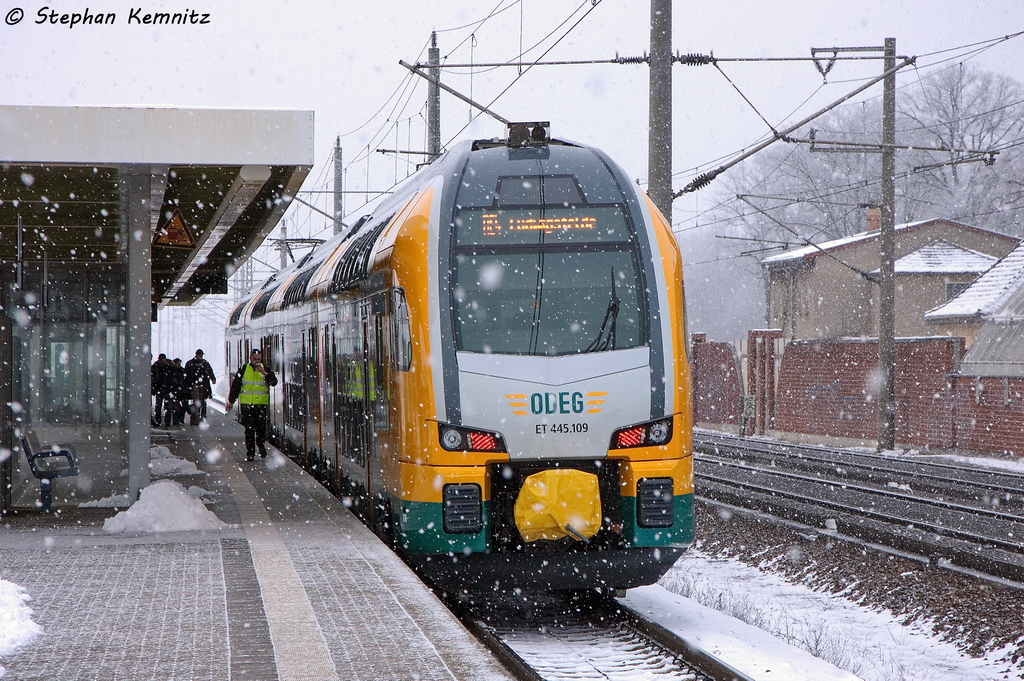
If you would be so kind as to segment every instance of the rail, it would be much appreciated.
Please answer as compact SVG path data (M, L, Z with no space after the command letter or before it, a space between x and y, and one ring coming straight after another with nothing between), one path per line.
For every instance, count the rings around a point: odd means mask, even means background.
M530 681L588 678L627 679L642 673L659 678L693 681L752 681L750 677L620 604L613 597L593 592L532 594L472 594L460 601L449 599L448 605L470 631L478 637L519 680ZM601 655L592 655L594 649L601 649Z
M695 488L700 498L748 509L918 556L938 566L983 573L998 579L1024 583L1024 499L1021 476L977 468L909 461L832 449L755 441L701 432L695 435Z

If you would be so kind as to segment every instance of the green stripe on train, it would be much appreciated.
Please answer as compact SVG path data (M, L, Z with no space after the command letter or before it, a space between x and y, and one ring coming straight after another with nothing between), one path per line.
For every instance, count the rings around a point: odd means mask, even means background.
M392 497L392 509L401 509L399 518L393 519L398 530L397 538L402 549L415 554L435 554L448 553L483 552L487 551L487 538L490 532L488 520L489 514L489 502L483 502L483 526L479 532L472 534L448 534L443 531L443 503L406 501Z
M695 530L694 525L693 494L674 496L674 524L669 528L644 528L639 526L637 519L636 497L622 497L623 537L629 546L638 547L672 546L679 547L689 547L694 540Z
M448 534L443 531L443 503L402 501L392 497L392 509L401 508L401 517L394 519L400 545L406 551L416 554L462 553L467 551L475 553L487 551L487 538L489 534L489 502L483 502L483 526L479 532L472 534ZM623 536L628 546L639 547L673 546L678 547L688 547L693 543L695 534L693 507L693 494L674 496L674 524L667 528L644 528L637 525L636 497L622 497Z

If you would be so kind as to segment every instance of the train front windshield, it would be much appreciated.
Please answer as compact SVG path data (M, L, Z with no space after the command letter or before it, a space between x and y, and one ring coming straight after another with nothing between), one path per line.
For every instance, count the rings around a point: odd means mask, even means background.
M590 206L579 208L528 208L464 209L457 212L453 278L453 301L458 349L467 352L527 355L567 355L638 347L645 344L645 308L635 244L621 206Z

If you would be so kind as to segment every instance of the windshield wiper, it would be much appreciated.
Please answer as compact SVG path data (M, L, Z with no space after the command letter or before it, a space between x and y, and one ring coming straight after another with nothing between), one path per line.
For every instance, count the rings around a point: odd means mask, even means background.
M613 267L611 271L611 296L597 336L583 352L585 353L605 351L610 349L614 350L616 346L616 325L620 302L617 296Z

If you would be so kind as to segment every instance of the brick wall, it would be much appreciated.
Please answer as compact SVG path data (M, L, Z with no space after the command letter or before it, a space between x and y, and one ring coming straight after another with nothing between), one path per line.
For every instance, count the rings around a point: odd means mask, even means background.
M1014 454L1018 456L1024 455L1024 378L992 378L976 379L972 377L958 377L956 381L956 409L955 438L956 447L967 450Z
M731 344L720 342L707 342L700 340L700 336L696 336L691 346L691 377L693 389L694 422L699 423L730 424L738 424L742 402L742 391L736 356Z
M928 447L954 447L954 426L955 404L952 379L948 375L958 366L963 350L963 343L961 338L936 338L932 339L897 339L895 357L896 438L898 442Z
M896 439L899 444L923 447L949 447L972 451L1002 453L1024 456L1024 378L1000 378L950 377L963 351L961 338L897 339L895 357ZM873 440L877 438L878 357L876 340L841 339L814 341L791 341L786 347L779 372L776 394L776 429L787 432ZM734 349L729 343L703 342L698 335L691 349L695 423L738 424L743 393Z
M878 353L876 340L837 339L816 341L794 341L788 344L780 368L776 401L776 430L872 440L877 437ZM954 405L952 383L946 377L953 369L960 353L960 339L943 338L897 339L895 358L896 438L898 442L920 446L952 446Z

